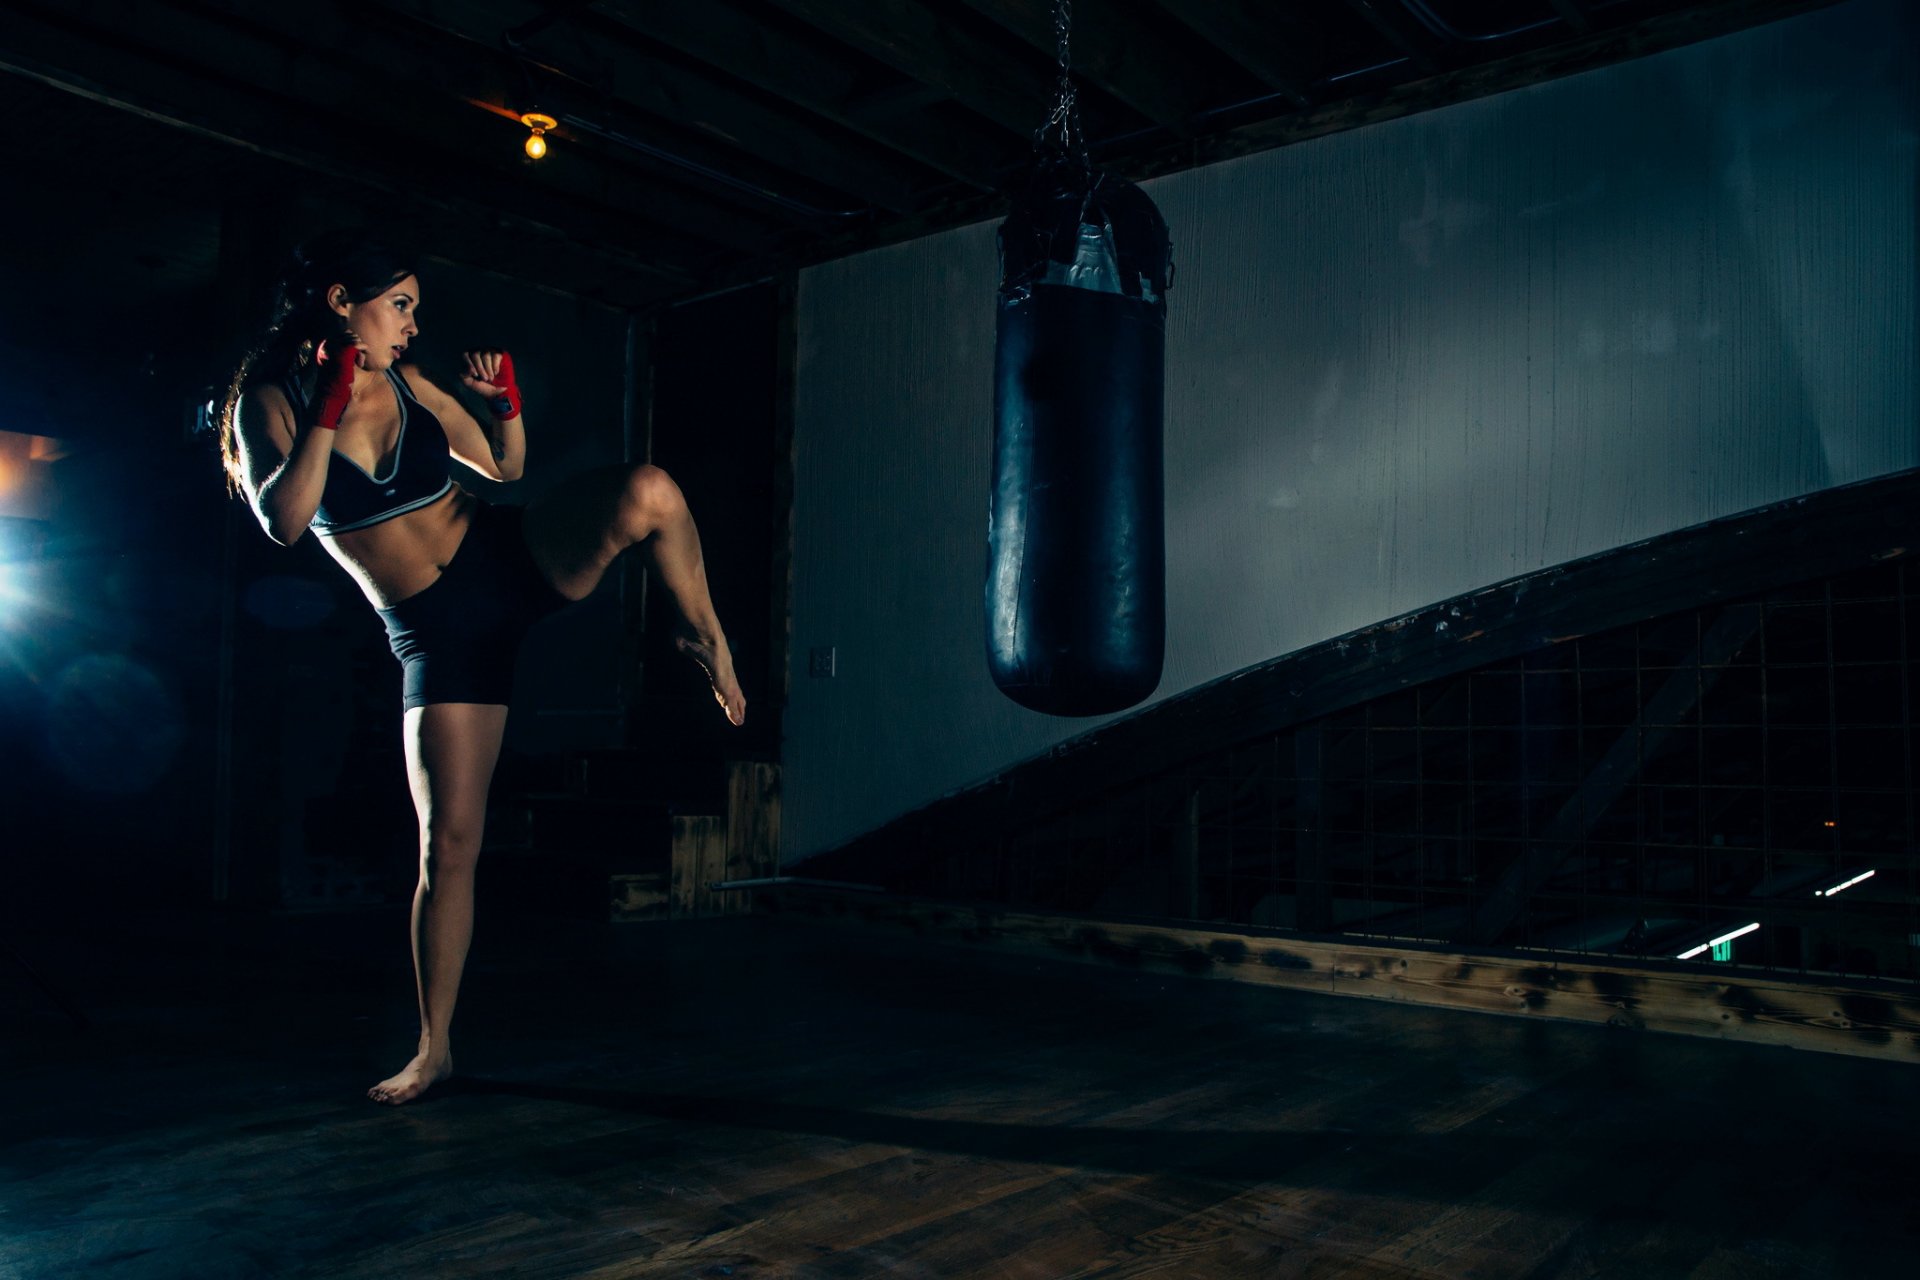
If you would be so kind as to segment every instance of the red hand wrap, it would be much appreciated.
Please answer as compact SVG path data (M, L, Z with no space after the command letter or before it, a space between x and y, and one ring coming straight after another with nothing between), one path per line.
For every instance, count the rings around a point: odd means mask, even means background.
M321 342L315 349L314 359L320 375L314 391L315 426L335 430L349 403L358 361L357 348L350 340L343 337Z
M517 417L522 413L522 398L516 383L511 354L502 350L498 369L491 382L500 392L489 402L494 418L504 421Z

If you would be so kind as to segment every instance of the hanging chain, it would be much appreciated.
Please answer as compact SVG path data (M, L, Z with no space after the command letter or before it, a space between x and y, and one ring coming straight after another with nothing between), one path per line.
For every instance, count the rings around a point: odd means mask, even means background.
M1059 150L1077 158L1084 168L1089 164L1084 135L1079 116L1076 90L1071 77L1070 41L1072 15L1072 0L1055 0L1054 17L1059 78L1056 101L1047 120L1034 135L1035 148L1045 147L1049 134L1057 132Z

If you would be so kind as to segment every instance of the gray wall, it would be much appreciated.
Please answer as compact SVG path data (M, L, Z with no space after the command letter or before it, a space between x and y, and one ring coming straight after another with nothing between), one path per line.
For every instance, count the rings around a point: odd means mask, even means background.
M1167 393L1168 663L1156 699L1481 585L1790 496L1915 465L1915 18L1901 2L1857 2L1601 71L1173 176L1148 185L1172 227L1179 273L1170 297ZM813 268L800 281L793 695L784 750L783 857L798 861L1091 728L1018 709L995 691L983 666L982 605L996 271L992 225L980 225ZM808 650L833 646L837 677L808 678Z

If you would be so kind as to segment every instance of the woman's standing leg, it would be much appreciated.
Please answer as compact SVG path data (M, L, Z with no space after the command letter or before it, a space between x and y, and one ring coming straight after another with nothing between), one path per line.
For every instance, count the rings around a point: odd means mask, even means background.
M473 928L475 872L484 829L488 790L500 749L508 708L500 704L437 703L405 712L404 735L411 790L420 828L420 874L413 905L413 943L421 1028L417 1054L401 1071L369 1090L370 1099L395 1104L408 1102L451 1073L450 1026Z
M677 646L707 672L717 701L733 725L744 723L746 705L733 668L732 657L710 598L698 531L683 494L668 474L656 466L614 467L591 471L555 487L528 507L523 528L530 552L546 577L563 596L577 601L591 592L618 555L630 547L640 547L681 616Z

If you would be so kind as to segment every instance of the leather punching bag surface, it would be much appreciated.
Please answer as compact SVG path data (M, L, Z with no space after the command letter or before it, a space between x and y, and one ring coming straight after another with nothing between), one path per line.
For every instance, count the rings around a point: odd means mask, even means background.
M989 665L997 687L1022 706L1060 716L1103 714L1133 706L1153 692L1163 669L1165 621L1162 434L1165 292L1171 267L1167 226L1148 197L1131 183L1068 163L1041 166L999 230L1002 270L996 342L994 471L990 510L986 593Z

